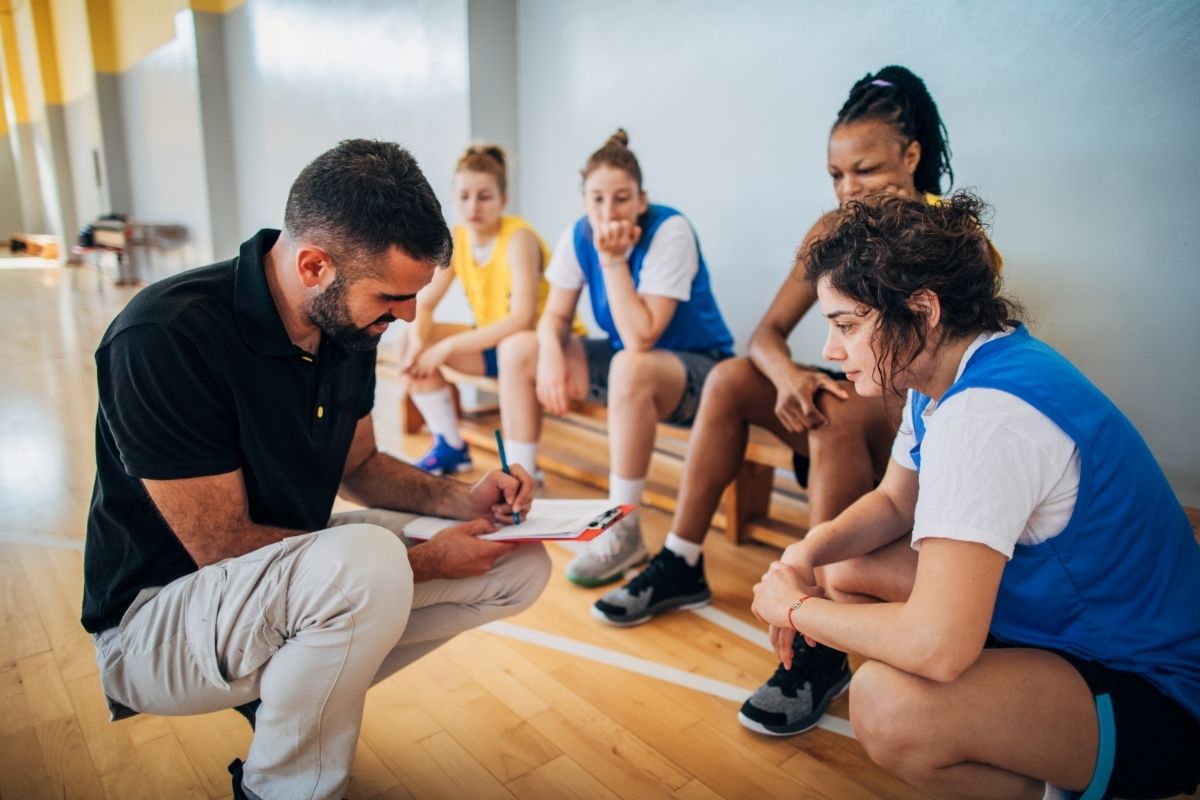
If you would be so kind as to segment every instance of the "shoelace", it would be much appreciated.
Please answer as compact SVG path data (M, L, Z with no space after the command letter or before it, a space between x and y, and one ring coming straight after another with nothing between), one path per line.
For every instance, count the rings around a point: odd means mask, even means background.
M793 665L791 669L785 668L781 662L775 672L767 681L767 685L776 687L786 691L790 694L795 694L809 680L808 671L804 668L809 659L805 657L808 652L808 647L804 644L797 645L793 643Z
M666 557L661 553L652 559L647 568L633 579L625 588L628 593L635 595L654 583L661 577L666 578L671 570Z

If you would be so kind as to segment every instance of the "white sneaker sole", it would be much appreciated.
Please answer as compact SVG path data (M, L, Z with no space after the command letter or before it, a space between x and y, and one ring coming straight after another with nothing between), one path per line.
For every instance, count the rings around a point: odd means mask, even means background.
M808 727L793 731L777 731L768 729L760 723L747 717L739 710L738 721L742 726L752 731L763 735L783 738L801 734L819 726L821 718ZM829 699L826 707L849 690L850 681L843 688Z
M681 605L666 609L629 621L614 621L593 605L590 610L592 617L611 626L622 628L634 627L650 621L655 618L674 611L690 610L705 607L711 605L711 598L704 600Z
M582 576L571 572L569 563L565 575L570 582L584 588L594 588L612 583L623 578L630 569L648 560L649 555L644 545L634 554L626 559L620 566L609 573L596 577Z

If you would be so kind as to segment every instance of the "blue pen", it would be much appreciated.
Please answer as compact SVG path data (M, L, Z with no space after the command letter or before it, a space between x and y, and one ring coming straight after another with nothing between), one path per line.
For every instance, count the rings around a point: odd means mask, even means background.
M507 460L501 431L497 429L494 433L498 449L498 453L501 461L502 469L505 474L512 475ZM513 512L514 524L519 525L521 520L519 514L514 507Z

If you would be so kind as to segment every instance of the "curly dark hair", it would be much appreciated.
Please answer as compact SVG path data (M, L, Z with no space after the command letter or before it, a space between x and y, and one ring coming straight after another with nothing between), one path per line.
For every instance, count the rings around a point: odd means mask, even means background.
M865 76L855 83L838 115L833 127L866 119L879 120L892 126L906 142L916 140L921 146L921 156L913 176L916 188L921 191L941 195L941 176L948 176L948 186L952 188L954 179L947 130L941 119L937 106L921 78L905 67L892 65Z
M880 359L875 377L882 386L897 390L896 380L929 344L925 316L910 303L914 294L926 290L938 296L941 310L939 324L942 340L999 331L1019 320L1024 314L1018 302L1002 295L998 256L987 236L984 220L990 210L984 200L961 190L937 205L886 194L849 202L833 214L827 231L809 243L799 256L805 264L805 278L814 286L825 278L831 287L855 302L862 316L875 309L879 315L875 334Z
M308 239L351 267L352 274L373 274L375 258L395 245L412 258L448 266L452 253L452 239L442 213L440 203L411 153L396 143L355 138L341 142L309 163L291 185L283 224L293 239Z

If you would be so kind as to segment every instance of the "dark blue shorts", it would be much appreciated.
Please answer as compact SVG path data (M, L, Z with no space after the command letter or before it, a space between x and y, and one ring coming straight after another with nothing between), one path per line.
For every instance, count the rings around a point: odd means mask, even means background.
M485 369L484 374L488 377L494 378L498 376L498 361L496 347L484 349L482 354L485 364Z

